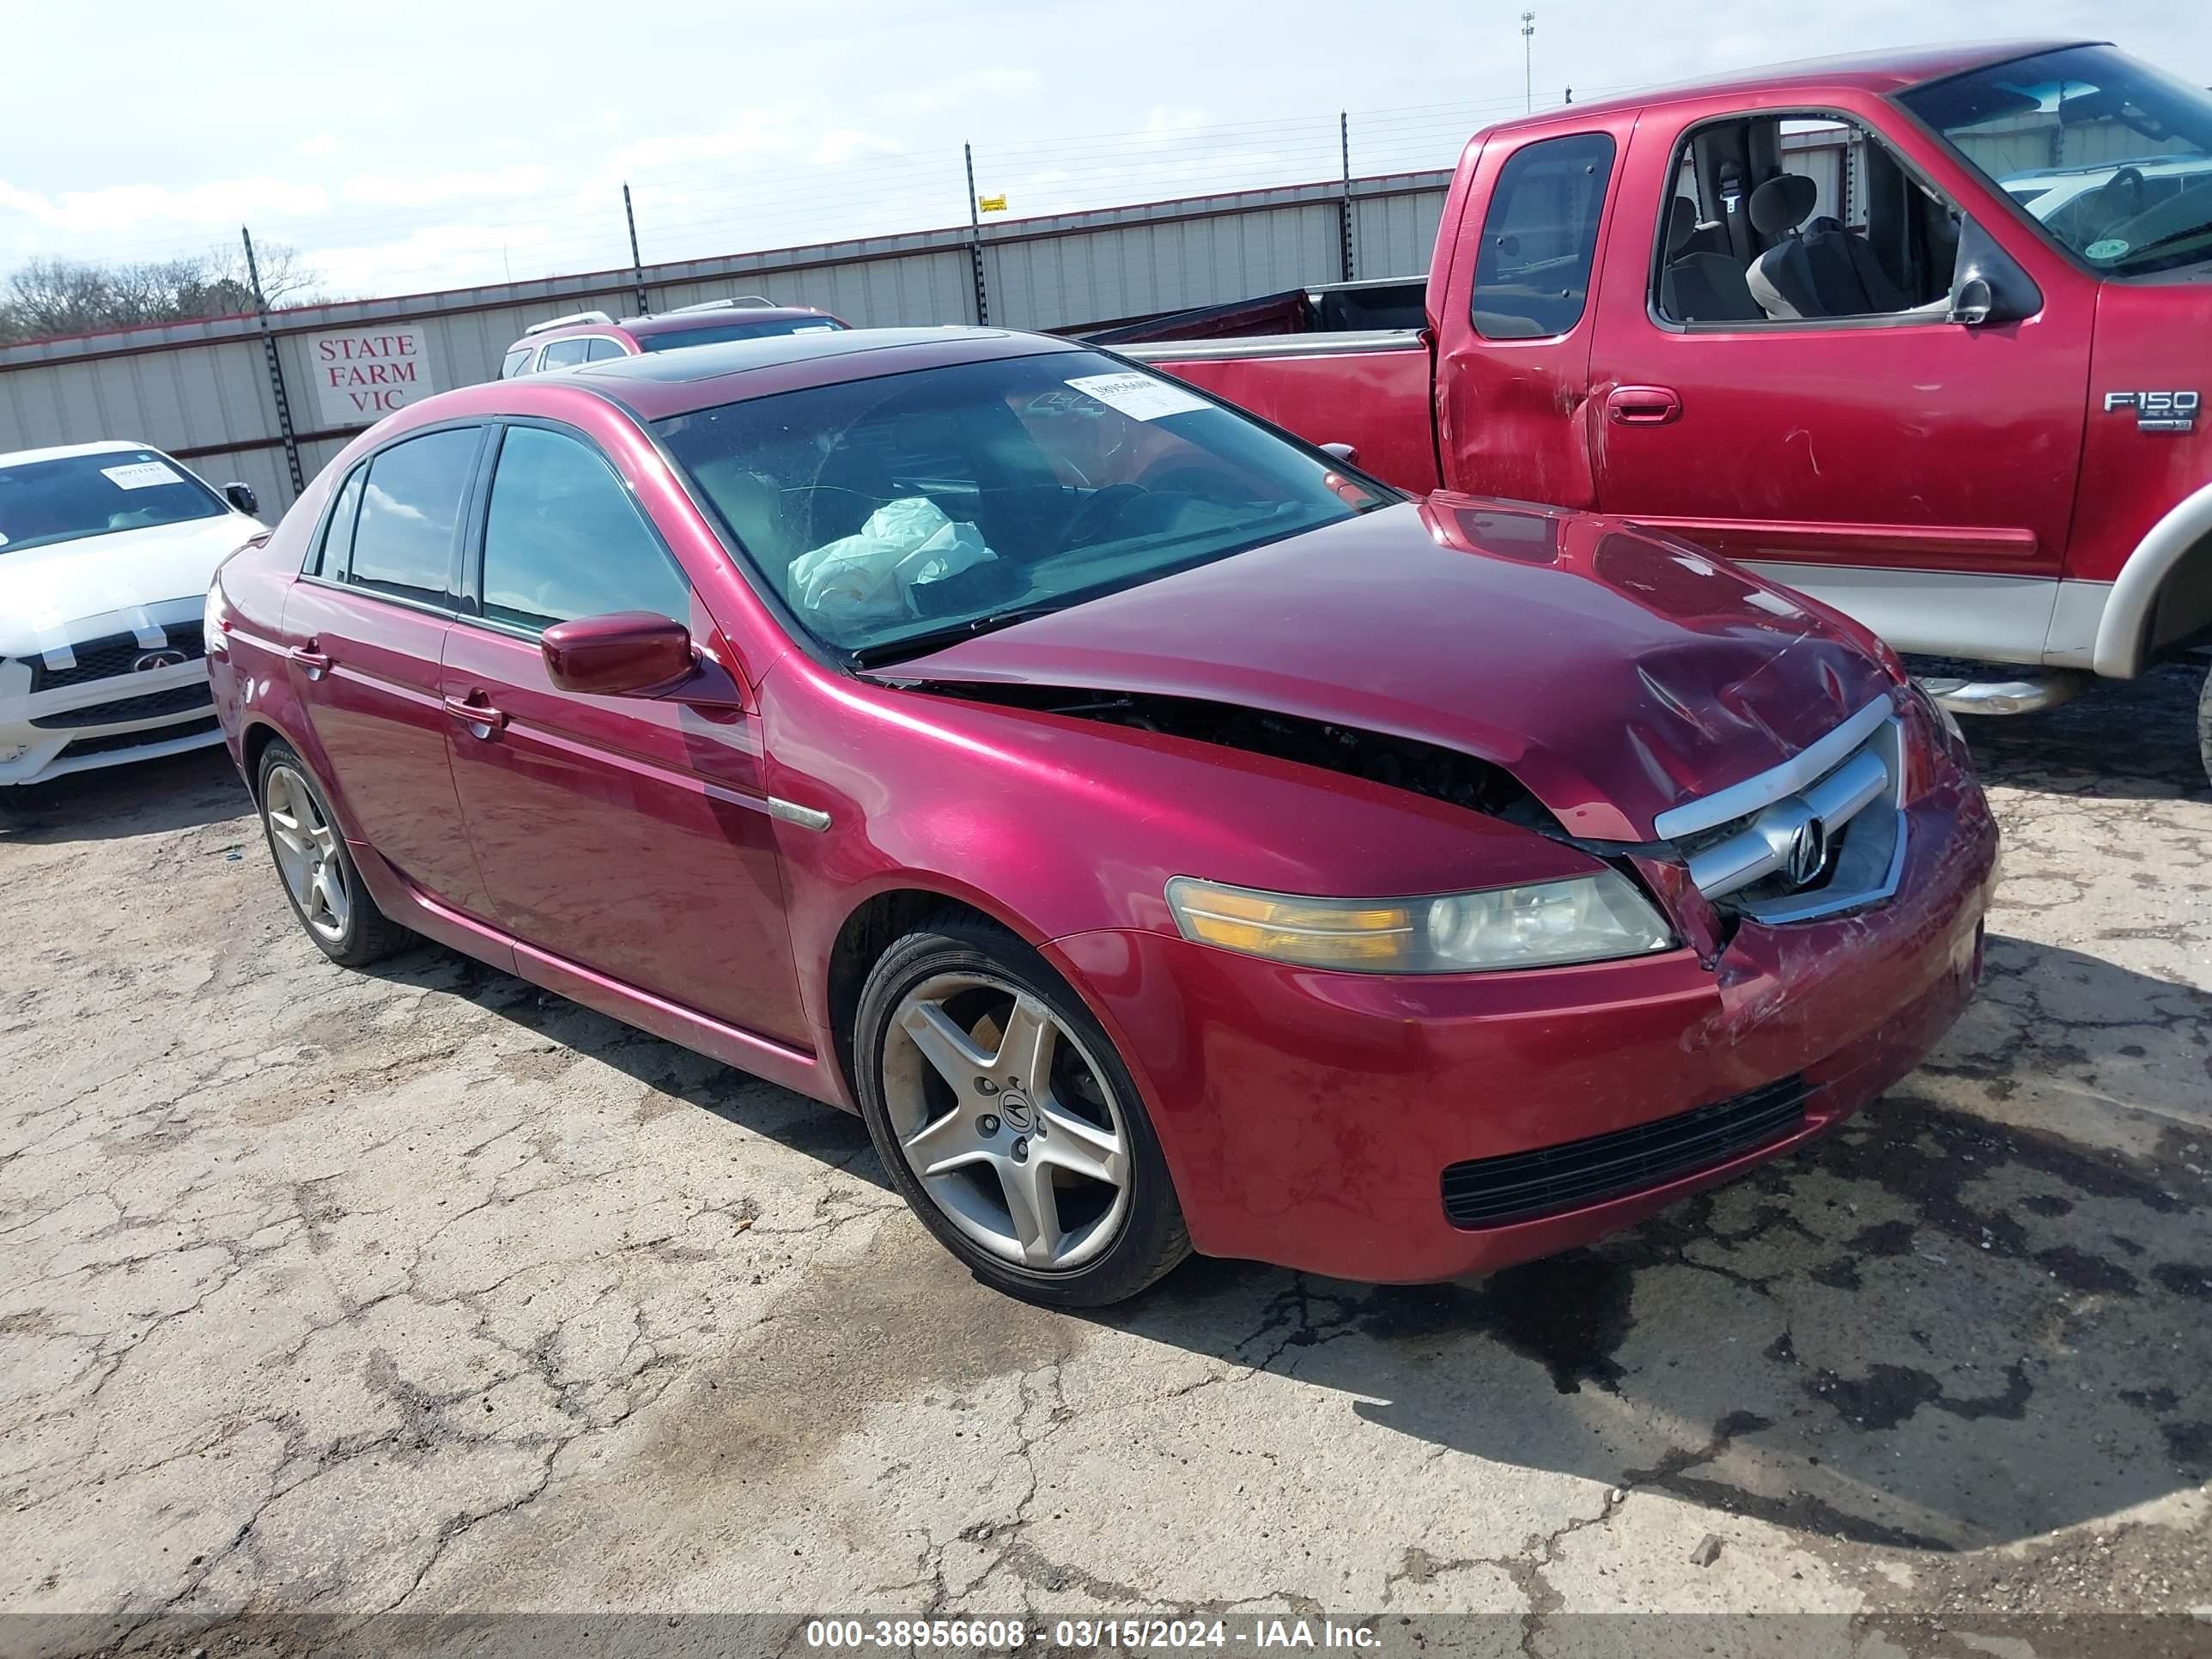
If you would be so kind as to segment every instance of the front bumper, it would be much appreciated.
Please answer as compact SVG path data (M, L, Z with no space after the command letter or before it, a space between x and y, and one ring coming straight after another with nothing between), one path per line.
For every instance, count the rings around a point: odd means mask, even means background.
M150 608L144 626L118 635L110 617L96 635L27 658L0 659L0 787L29 785L73 773L212 745L223 740L212 706L200 637L202 601L193 598Z
M1105 930L1054 940L1047 953L1091 1003L1131 1066L1152 1114L1197 1249L1362 1280L1416 1283L1482 1272L1584 1243L1823 1133L1914 1067L1961 1012L1979 975L1982 920L1995 879L1997 832L1972 777L1949 769L1908 811L1908 850L1894 896L1860 911L1804 923L1740 926L1710 971L1686 949L1658 957L1534 972L1418 979L1313 972L1136 930ZM1795 1081L1804 1110L1771 1137L1614 1196L1510 1224L1462 1228L1447 1218L1442 1190L1446 1168L1619 1133Z

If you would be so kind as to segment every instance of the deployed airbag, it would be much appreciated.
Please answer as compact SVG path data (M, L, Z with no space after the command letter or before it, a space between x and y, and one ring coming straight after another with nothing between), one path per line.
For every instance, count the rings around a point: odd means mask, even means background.
M916 615L912 589L947 578L996 557L973 523L954 523L929 498L919 496L892 501L872 514L860 532L801 554L790 566L790 595L795 608L817 614L831 623L866 623Z

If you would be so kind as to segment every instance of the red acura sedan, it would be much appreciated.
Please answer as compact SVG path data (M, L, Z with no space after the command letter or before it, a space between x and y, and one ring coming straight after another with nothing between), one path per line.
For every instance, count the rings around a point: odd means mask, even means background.
M430 398L356 439L266 540L223 565L205 628L217 708L300 922L335 962L362 964L422 935L865 1118L892 1181L943 1243L990 1285L1066 1306L1126 1297L1194 1250L1387 1282L1455 1277L1577 1244L1820 1135L1908 1070L1957 1015L1975 984L1997 836L1955 732L1856 625L1680 544L1604 517L1444 496L1418 503L1191 388L1054 338L955 329L814 333L641 356Z

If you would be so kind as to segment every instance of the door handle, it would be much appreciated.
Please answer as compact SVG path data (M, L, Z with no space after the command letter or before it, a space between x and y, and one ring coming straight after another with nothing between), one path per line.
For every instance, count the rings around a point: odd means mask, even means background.
M1682 411L1680 395L1672 388L1655 386L1621 386L1610 392L1606 401L1609 418L1616 423L1632 425L1657 425L1669 423L1679 418Z
M1354 446L1349 443L1339 441L1331 441L1317 446L1323 451L1336 459L1347 463L1355 461L1357 451Z
M313 648L314 642L311 641L307 645L289 647L287 653L289 660L298 665L309 680L319 680L332 666L332 658Z
M477 699L482 694L471 694L469 698L445 697L442 702L448 714L467 725L471 735L487 741L507 724L507 714Z

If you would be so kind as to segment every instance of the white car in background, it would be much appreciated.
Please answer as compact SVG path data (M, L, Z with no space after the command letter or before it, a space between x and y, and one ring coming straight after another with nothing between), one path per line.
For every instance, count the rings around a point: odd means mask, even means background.
M1999 186L2069 246L2084 251L2114 226L2140 216L2181 193L2212 184L2212 155L2175 154L2139 157L2132 161L2017 172L2001 179Z
M20 787L73 773L221 743L207 680L202 623L204 598L217 565L265 528L253 515L258 506L247 485L230 483L219 493L175 459L142 444L104 442L0 454L0 806Z

